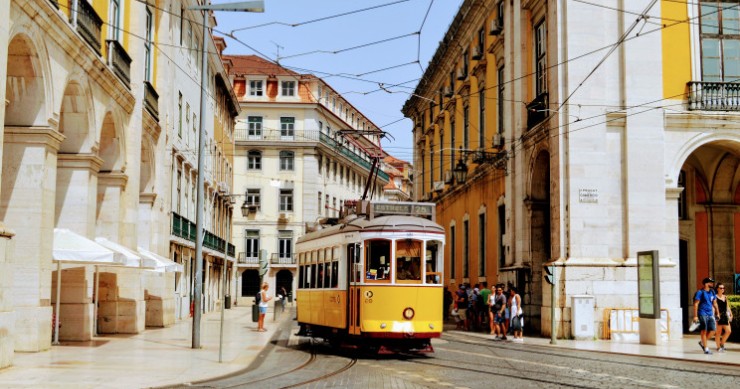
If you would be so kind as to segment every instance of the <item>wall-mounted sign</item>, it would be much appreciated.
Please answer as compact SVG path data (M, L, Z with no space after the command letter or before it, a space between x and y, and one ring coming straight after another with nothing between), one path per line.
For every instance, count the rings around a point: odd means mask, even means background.
M579 189L579 202L582 203L598 203L598 189Z
M639 313L640 318L660 319L660 303L659 258L657 249L652 251L637 252L637 258Z

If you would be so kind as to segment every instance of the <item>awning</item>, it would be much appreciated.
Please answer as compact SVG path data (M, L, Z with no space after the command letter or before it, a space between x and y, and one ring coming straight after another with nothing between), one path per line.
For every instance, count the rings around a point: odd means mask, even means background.
M139 247L138 246L138 251L143 257L156 262L158 264L154 268L155 271L164 272L183 272L184 269L182 264L179 264L167 258Z
M140 255L125 247L115 242L111 241L106 238L102 237L96 237L95 242L109 249L122 255L125 259L124 263L126 267L137 267L137 268L141 266L142 259Z
M85 237L66 229L60 228L55 228L52 255L53 261L85 264L106 265L119 266L125 264L125 257L120 253L111 250Z

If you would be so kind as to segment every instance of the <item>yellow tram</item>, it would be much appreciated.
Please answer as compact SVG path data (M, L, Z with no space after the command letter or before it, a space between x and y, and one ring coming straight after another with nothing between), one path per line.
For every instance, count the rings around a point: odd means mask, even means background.
M300 326L300 335L324 338L335 344L349 344L367 347L382 352L410 351L419 352L432 352L431 338L440 337L443 325L443 276L444 228L434 222L434 203L386 203L361 201L347 204L356 211L334 225L309 233L298 239L296 246L299 268L297 296L297 319Z

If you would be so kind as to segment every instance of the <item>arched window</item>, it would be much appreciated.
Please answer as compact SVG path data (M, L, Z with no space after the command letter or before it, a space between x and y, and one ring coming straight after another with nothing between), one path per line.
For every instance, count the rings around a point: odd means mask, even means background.
M280 163L280 170L286 171L290 171L294 170L294 152L288 151L281 151L279 155Z
M262 156L260 151L254 150L250 150L248 153L248 164L247 169L250 170L261 170L261 158Z

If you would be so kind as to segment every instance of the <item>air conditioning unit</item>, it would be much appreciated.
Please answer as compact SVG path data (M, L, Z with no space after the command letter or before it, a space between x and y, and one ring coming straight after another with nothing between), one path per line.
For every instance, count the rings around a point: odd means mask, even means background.
M463 80L465 79L467 75L463 72L463 69L457 69L457 79L459 80Z
M444 89L444 96L449 98L453 96L453 91L451 86L445 86Z
M452 171L450 170L446 170L444 173L444 182L447 184L452 184L454 180L454 176Z
M436 181L434 182L433 183L433 190L436 192L440 192L444 190L444 185L445 185L443 181Z
M500 35L503 30L503 23L501 23L498 19L494 19L491 23L490 35L492 35L496 36Z
M482 51L480 47L476 46L477 47L473 47L472 55L472 59L476 60L480 60L481 59L483 55Z
M504 143L504 138L502 134L498 134L498 133L494 135L493 140L493 146L496 147L503 147Z

